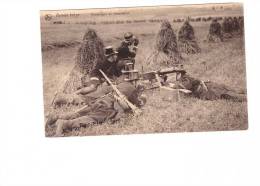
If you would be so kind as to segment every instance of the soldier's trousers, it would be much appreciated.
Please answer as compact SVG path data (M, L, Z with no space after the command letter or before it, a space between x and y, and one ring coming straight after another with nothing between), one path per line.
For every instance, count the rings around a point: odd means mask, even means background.
M97 121L92 118L88 116L83 116L73 119L69 120L65 120L61 119L56 122L57 127L56 131L56 135L62 135L65 130L69 130L82 127L87 127L85 126L91 125L97 123Z
M56 123L57 128L56 131L56 135L60 135L62 134L64 130L70 130L75 128L86 127L90 125L103 123L103 122L113 118L117 115L118 111L114 109L114 105L110 105L111 103L100 100L91 106L87 106L80 110L76 112L67 113L62 115L59 115L58 120Z

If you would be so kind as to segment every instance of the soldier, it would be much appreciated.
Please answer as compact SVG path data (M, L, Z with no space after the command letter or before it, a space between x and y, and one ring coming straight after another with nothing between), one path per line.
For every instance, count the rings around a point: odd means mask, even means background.
M131 111L127 103L122 100L111 92L112 90L110 86L110 91L108 87L103 91L103 96L99 95L100 97L87 106L85 106L81 109L75 112L64 114L51 114L49 115L46 123L46 127L51 127L56 126L56 135L58 136L62 135L64 131L82 127L86 127L90 125L96 124L100 124L107 121L115 121L121 118L127 113ZM117 88L131 103L139 107L143 106L146 102L146 98L143 94L144 87L140 85L135 88L131 83L125 82L118 85Z
M125 67L126 63L135 63L135 59L134 59L136 55L138 47L139 41L131 32L128 32L124 34L124 39L121 44L117 49L118 55L118 66L121 71L124 67Z
M74 93L79 94L86 94L92 92L96 90L98 86L104 82L104 79L102 75L99 70L102 70L109 78L113 79L120 76L121 74L117 64L117 56L118 52L114 50L112 46L107 46L105 49L105 61L101 63L97 63L97 64L94 69L90 72L90 81L83 79L83 83L81 83L85 86Z
M75 105L82 104L86 101L84 97L83 97L79 95L84 95L92 93L97 91L97 89L104 81L103 75L100 73L99 69L101 69L109 78L114 79L119 77L121 72L119 70L117 66L117 59L116 61L117 56L117 52L115 51L114 50L112 46L107 46L105 49L105 61L101 63L97 63L97 64L94 69L90 72L90 78L87 76L83 77L82 80L83 87L80 88L74 92L70 94L64 94L62 93L58 94L53 102L54 106L59 106L67 104L71 104ZM97 97L93 95L89 97Z
M191 96L201 99L206 100L212 100L223 99L235 101L239 102L246 101L246 96L244 92L239 92L228 87L224 85L209 81L202 81L198 79L192 77L184 72L183 72L179 74L178 79L179 84L176 86L179 88L183 88L192 91ZM172 87L175 88L177 87Z
M233 32L238 32L239 30L239 22L237 17L234 17L232 22L232 26L233 30L232 28Z

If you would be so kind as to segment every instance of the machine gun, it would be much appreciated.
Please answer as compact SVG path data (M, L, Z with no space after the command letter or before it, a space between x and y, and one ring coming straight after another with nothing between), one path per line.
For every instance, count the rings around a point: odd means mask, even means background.
M174 91L182 92L187 94L191 93L191 91L183 88L179 89L176 89L164 86L161 81L162 78L163 82L166 82L167 78L167 74L171 74L175 73L177 77L178 74L186 73L186 72L183 68L183 66L176 66L168 68L167 68L155 71L153 71L142 73L140 74L138 70L123 70L122 72L125 76L125 81L132 82L133 82L136 84L137 81L143 81L143 82L147 81L152 85L156 84L156 86L152 86L150 89L158 88L163 89Z
M155 71L152 71L140 74L140 78L142 78L144 80L150 80L158 78L156 76L163 78L166 78L166 75L169 74L175 73L178 74L185 73L187 72L183 69L179 69L175 67L172 67L168 68Z

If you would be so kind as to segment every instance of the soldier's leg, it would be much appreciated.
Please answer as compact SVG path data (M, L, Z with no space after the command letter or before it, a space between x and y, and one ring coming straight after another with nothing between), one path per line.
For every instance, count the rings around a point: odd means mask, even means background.
M62 119L57 121L56 123L57 127L56 131L56 135L59 136L63 135L64 131L69 130L76 129L81 127L85 127L89 125L91 125L97 123L94 119L88 116L83 116L78 118L70 120L62 120Z
M91 109L90 107L86 106L83 107L79 110L75 112L71 112L63 114L52 114L54 113L49 114L48 118L46 122L46 126L51 126L55 124L58 119L65 120L70 120L86 115Z
M59 106L72 104L75 105L83 104L84 102L84 97L80 96L82 95L72 94L58 94L56 98L53 103L55 107Z
M238 102L248 101L247 100L247 98L245 94L240 94L233 92L229 91L228 93L224 94L221 95L221 98L224 99L233 101Z
M72 129L73 128L87 127L88 125L92 125L97 123L97 121L91 117L89 116L84 116L71 120Z
M67 120L58 120L56 123L57 126L56 131L56 136L62 136L65 129L69 125L69 121Z
M77 118L81 116L78 112L71 112L67 113L58 115L58 119L67 120L71 120Z
M49 115L46 122L46 126L50 127L53 126L54 126L54 125L59 119L62 120L68 120L73 119L81 116L77 113L72 113L60 114L56 114L53 113L49 114Z
M71 121L73 120L58 120L56 123L57 126L56 131L56 136L61 136L63 135L65 131L71 130L75 128L79 128L80 126L75 124L78 124Z

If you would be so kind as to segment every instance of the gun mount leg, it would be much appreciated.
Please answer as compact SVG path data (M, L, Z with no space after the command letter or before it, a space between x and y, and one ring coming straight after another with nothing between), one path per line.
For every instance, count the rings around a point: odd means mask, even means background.
M160 79L158 75L159 74L155 74L156 79L160 90L162 86L161 83Z

